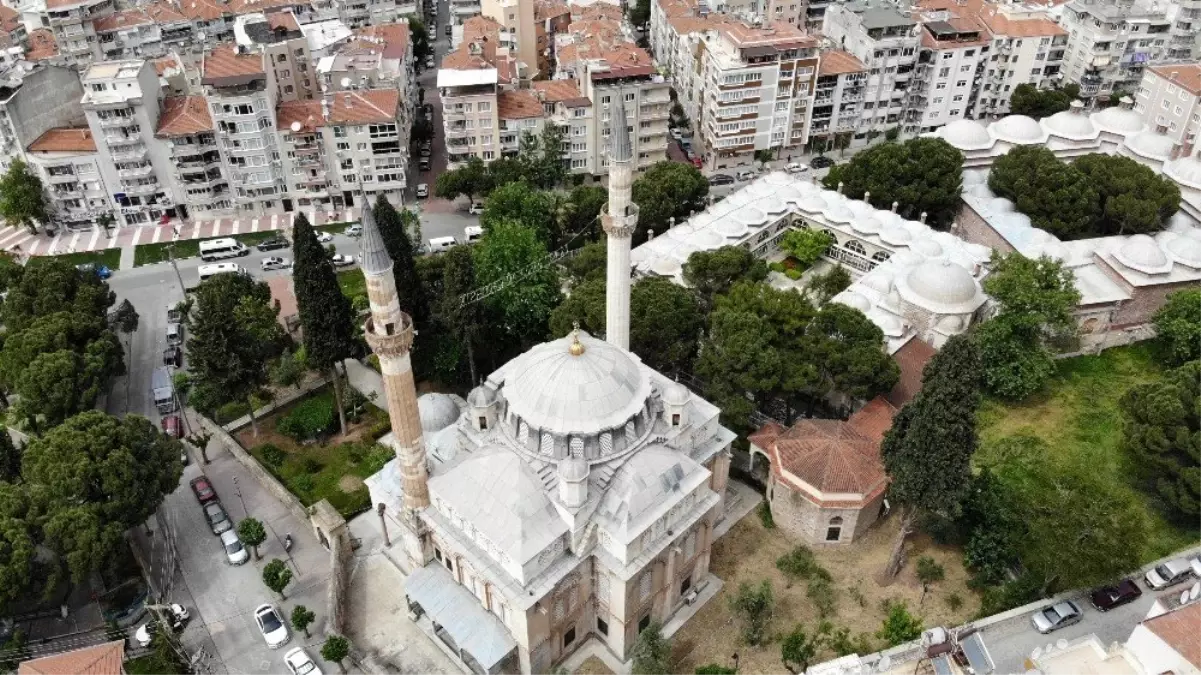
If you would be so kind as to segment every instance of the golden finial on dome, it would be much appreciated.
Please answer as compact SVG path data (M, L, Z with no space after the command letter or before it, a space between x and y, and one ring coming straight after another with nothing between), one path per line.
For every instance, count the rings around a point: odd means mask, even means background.
M585 351L585 346L580 342L579 337L580 330L578 321L573 323L573 330L571 334L572 341L569 347L569 353L574 356L581 356Z

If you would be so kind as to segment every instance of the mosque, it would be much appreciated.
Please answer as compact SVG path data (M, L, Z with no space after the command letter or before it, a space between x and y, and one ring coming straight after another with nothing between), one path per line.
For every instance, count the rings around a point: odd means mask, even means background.
M719 425L719 409L646 365L629 350L630 239L639 214L630 197L634 166L623 107L614 107L608 206L602 220L608 243L606 341L580 331L534 347L488 376L466 399L440 394L416 395L410 357L414 324L399 308L391 263L368 206L364 206L361 250L371 309L364 334L380 361L392 430L389 441L398 456L366 481L372 501L402 544L409 613L475 673L547 673L587 642L594 640L621 660L628 659L638 634L654 622L666 623L694 601L709 578L710 553L718 521L723 517L733 432Z

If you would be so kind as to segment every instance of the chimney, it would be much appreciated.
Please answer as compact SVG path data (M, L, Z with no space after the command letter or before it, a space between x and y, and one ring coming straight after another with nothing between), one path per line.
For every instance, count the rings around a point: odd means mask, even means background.
M870 204L870 191L865 191L864 196L863 194L862 201L863 201Z
M899 201L893 201L891 207L891 212L893 213L897 213L899 206Z
M1182 153L1182 147L1183 147L1181 143L1174 143L1172 146L1169 158L1169 161L1173 161L1181 157Z
M1073 114L1084 114L1084 103L1078 100L1072 100L1069 106L1070 110Z
M840 195L843 193L844 183L845 182L840 181L837 186L837 191Z
M924 212L921 212L919 220L924 224L926 221L928 216L927 212L922 211Z

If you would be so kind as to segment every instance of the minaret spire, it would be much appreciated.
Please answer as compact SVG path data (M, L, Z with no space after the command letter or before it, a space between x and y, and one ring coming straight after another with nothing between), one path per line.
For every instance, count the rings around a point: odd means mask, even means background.
M426 453L418 409L414 377L410 355L414 337L414 328L412 318L400 309L393 271L393 262L387 251L375 220L370 203L364 195L361 221L363 230L360 242L361 268L365 277L371 313L364 325L364 334L369 345L379 359L388 410L401 469L405 512L410 517L430 505Z
M638 206L631 201L634 164L634 157L624 105L624 93L618 88L612 106L610 126L611 141L607 208L601 218L607 238L606 311L606 341L623 349L629 350L631 266L630 262L631 240L638 220Z

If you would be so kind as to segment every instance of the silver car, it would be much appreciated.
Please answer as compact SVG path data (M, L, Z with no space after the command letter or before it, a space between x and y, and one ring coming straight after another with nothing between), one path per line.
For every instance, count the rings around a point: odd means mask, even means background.
M229 564L238 565L244 564L249 558L248 552L235 531L231 529L221 533L220 538L222 546L227 556Z
M205 514L214 535L220 535L225 532L231 530L233 526L225 510L219 502L215 501L211 501L204 505Z
M1067 626L1077 623L1082 619L1082 611L1076 604L1070 601L1063 601L1044 609L1032 616L1032 623L1038 632L1046 634Z
M1179 558L1158 565L1145 574L1145 582L1147 587L1153 590L1158 590L1175 585L1184 581L1192 574L1192 569L1188 560L1183 558Z

